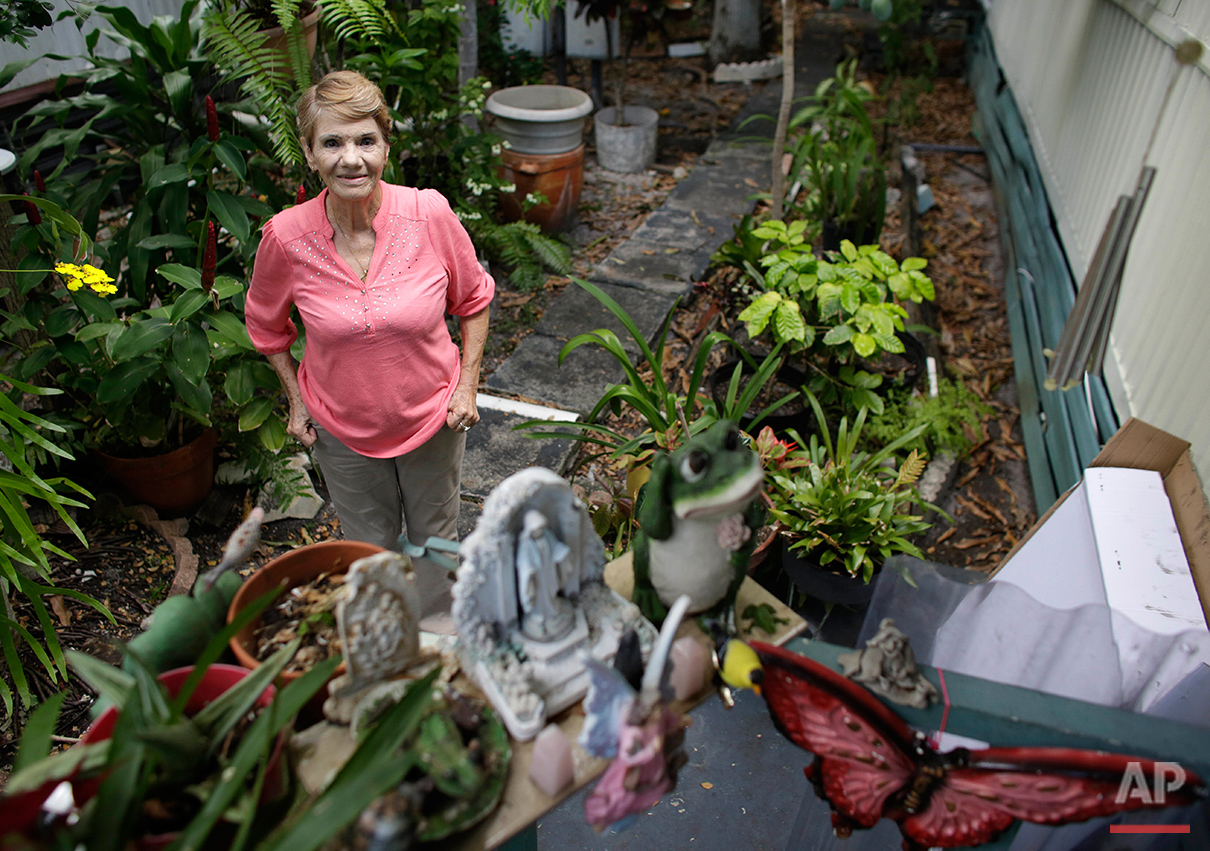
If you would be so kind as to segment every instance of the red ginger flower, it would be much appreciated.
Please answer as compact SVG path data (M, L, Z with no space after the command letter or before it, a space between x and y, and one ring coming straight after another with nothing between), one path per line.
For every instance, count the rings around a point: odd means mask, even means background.
M46 185L42 176L39 170L35 169L33 173L34 180L36 191L40 194L46 194Z
M208 137L211 142L217 142L220 137L220 131L217 110L213 98L208 94L205 99L205 105Z
M36 226L42 224L42 217L38 207L31 201L27 200L24 202L28 219L30 224ZM28 197L28 193L21 193Z
M204 291L208 293L212 290L215 280L217 253L216 229L213 221L207 221L207 238L203 256L201 274L201 284Z
M296 195L295 204L303 204L307 199L305 184L300 184L297 191Z

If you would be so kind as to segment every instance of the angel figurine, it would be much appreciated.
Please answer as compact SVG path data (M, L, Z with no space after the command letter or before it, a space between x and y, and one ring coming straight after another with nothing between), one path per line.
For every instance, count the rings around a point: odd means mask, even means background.
M590 674L590 687L585 702L586 721L578 742L593 756L614 759L584 803L586 820L601 832L606 826L623 829L675 787L678 769L688 760L681 747L691 718L670 708L671 696L669 651L677 629L691 600L683 595L676 600L665 621L639 682L629 680L617 667L610 667L592 658L586 660Z

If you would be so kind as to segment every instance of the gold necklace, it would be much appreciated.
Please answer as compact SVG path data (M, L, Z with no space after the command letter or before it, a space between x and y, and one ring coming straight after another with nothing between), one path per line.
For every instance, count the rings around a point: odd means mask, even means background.
M359 258L350 238L341 226L338 221L332 219L330 220L336 229L345 240L351 256L360 271L360 279L364 282L368 275L368 266L362 263ZM372 251L371 253L371 263L372 261Z

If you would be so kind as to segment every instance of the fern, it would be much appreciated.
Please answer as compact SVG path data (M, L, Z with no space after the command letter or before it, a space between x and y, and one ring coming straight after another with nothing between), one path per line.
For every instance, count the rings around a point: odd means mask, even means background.
M403 35L394 17L388 10L383 0L325 0L322 9L323 22L338 42L352 39L381 39Z
M267 122L275 159L288 166L301 167L305 161L298 139L293 108L286 95L297 90L296 79L277 51L265 46L266 35L258 31L260 23L245 12L236 11L227 13L215 12L204 20L204 38L207 49L226 80L239 79L241 92L254 101L259 112Z
M901 486L914 484L922 474L926 466L926 459L921 456L917 450L913 449L899 470L894 486L896 488Z
M298 14L301 3L301 0L273 0L272 7L279 26L284 30L290 30L293 22L298 20Z
M544 284L546 273L568 274L572 271L569 249L557 240L543 234L538 226L527 222L514 222L506 224L497 224L482 219L468 223L476 240L488 251L490 259L509 270L509 281L521 291L537 290Z

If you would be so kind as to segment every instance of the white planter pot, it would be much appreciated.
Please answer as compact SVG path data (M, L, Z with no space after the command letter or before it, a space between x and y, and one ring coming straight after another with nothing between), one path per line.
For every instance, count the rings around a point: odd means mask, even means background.
M556 154L574 150L582 141L584 120L594 107L588 94L572 87L549 85L531 85L506 88L491 94L484 108L495 117L495 132L508 142L511 149L519 153L542 154Z
M594 118L595 136L598 163L605 169L616 172L631 173L646 170L655 160L659 115L654 109L640 106L626 106L624 111L625 123L620 125L614 124L616 111L612 106L598 111Z

